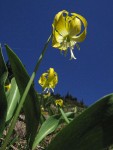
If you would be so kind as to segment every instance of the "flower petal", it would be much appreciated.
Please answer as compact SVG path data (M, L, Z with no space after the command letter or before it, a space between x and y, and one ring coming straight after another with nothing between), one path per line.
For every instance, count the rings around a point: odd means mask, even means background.
M71 13L72 15L77 17L81 20L84 25L85 29L86 28L88 24L87 23L86 19L82 16L76 13Z
M55 38L56 42L61 43L63 42L64 37L60 35L57 31L54 31L53 37Z
M63 13L69 14L68 13L66 10L61 10L63 11L58 12L55 16L54 20L53 25L56 26L56 24Z
M58 106L62 107L63 105L63 100L62 99L59 99L55 100L56 107L57 106Z
M53 35L52 41L52 45L54 48L58 48L60 45L60 43L58 43L55 36Z
M84 31L80 34L77 36L73 36L73 40L75 40L77 42L81 42L86 38L87 30L87 23L86 19L82 16L78 14L74 13L71 13L72 15L78 17L80 19L84 26Z
M68 30L66 29L66 25L65 16L64 18L63 14L66 14L67 16L68 12L64 10L64 11L59 12L55 17L54 21L52 27L53 25L53 30L55 30L61 35L64 37L68 34Z
M47 73L43 73L39 79L38 82L42 87L45 87L46 83L46 77L48 74Z
M80 35L76 36L75 35L72 39L77 42L81 42L85 40L87 32L87 29L84 29L84 30Z
M55 48L57 48L61 50L66 50L67 48L67 44L65 44L64 39L57 31L54 31L52 42L52 46Z
M56 73L55 72L53 68L50 68L48 71L48 81L49 83L52 79L53 81L53 77L54 78Z
M70 35L71 37L76 35L80 33L81 29L81 23L80 19L79 19L76 17L74 17L70 22Z

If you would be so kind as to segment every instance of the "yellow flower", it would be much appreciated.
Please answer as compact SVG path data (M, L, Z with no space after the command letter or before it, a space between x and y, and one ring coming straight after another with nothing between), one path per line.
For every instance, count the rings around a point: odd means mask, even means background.
M59 100L55 100L55 104L61 107L63 106L63 100L61 99L57 99Z
M11 84L9 84L5 86L6 90L9 90L11 88Z
M52 89L53 90L53 92L56 85L58 82L58 76L56 72L55 72L53 68L51 68L45 73L43 73L39 79L38 83L41 85L45 92L47 90L48 93L50 89Z
M81 42L85 39L87 31L87 23L86 19L82 16L78 14L74 13L71 13L71 16L67 15L70 13L65 10L58 12L55 17L52 25L53 29L53 33L52 46L55 48L57 48L61 50L61 51L65 51L65 55L69 47L71 55L71 59L76 59L73 53L74 46L76 45L78 49L80 49L77 43L80 42ZM84 26L84 30L82 32L82 26Z

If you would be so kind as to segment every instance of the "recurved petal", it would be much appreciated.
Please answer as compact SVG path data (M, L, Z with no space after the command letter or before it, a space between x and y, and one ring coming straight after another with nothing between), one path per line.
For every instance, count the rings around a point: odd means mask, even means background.
M56 85L58 82L58 76L56 72L55 74L55 78L54 76L53 83Z
M68 29L66 27L66 16L63 15L65 14L66 15L68 14L64 11L60 16L60 17L57 18L59 19L55 19L53 24L52 27L53 25L53 30L59 31L57 32L64 37L64 36L68 35Z
M80 34L78 36L74 36L72 37L74 41L75 40L77 42L81 42L86 38L87 30L87 23L86 19L82 16L78 14L74 13L72 13L72 15L78 17L80 19L84 26L84 31Z
M47 73L43 73L39 79L38 82L41 86L45 86L44 85L46 81L46 79Z
M56 24L61 16L63 15L63 13L67 14L69 13L65 10L61 10L63 11L58 12L55 16L53 23L54 26L56 26Z
M71 37L76 35L80 33L81 31L81 20L76 17L74 17L70 22L69 29L70 27L69 31L70 29L70 35Z
M50 68L48 71L48 81L50 81L54 79L56 73L53 68Z
M66 28L66 24L64 16L61 16L55 27L56 31L58 31L58 33L64 37L68 35L68 29Z
M76 42L81 42L85 40L87 32L87 31L86 27L83 32L79 35L78 36L74 36L72 39Z
M59 44L54 36L52 39L52 45L54 48L58 48L60 46L60 42Z
M82 16L76 13L71 13L72 15L78 17L82 22L85 28L86 28L88 24L87 23L86 19Z

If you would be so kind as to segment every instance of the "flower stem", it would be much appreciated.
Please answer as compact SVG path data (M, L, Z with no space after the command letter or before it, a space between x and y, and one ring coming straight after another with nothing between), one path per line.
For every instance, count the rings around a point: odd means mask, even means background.
M63 117L67 124L71 123L70 122L64 112L62 108L59 108L60 111Z
M29 91L34 79L36 75L36 73L44 56L45 52L52 37L52 35L50 35L46 43L45 44L45 45L39 58L36 65L34 70L27 85L23 94L20 100L20 102L18 106L15 114L11 123L10 128L9 126L8 132L6 136L5 140L0 150L5 150L8 143L13 130L16 123L16 121L18 117L22 107L25 101L27 95Z

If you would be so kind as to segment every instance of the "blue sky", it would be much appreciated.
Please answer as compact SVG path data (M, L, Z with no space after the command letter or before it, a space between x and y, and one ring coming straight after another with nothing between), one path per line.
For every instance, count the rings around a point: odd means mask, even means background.
M0 42L3 48L5 43L9 45L20 58L28 71L29 75L31 75L37 60L49 35L51 34L52 29L51 25L53 21L55 14L64 9L70 12L74 12L78 13L82 15L87 19L88 23L88 32L86 40L80 44L81 51L78 51L75 47L74 52L78 60L69 60L70 56L69 52L66 57L60 54L59 50L52 47L50 43L44 58L35 79L35 86L37 91L41 93L41 88L38 84L37 81L41 74L47 70L51 67L55 68L55 70L59 76L59 82L55 89L55 93L59 93L63 96L68 92L80 100L84 100L85 104L90 105L100 98L105 95L113 92L113 0L92 1L90 0L52 0L21 0L17 1L13 0L0 0ZM4 56L6 55L4 47L3 49Z

